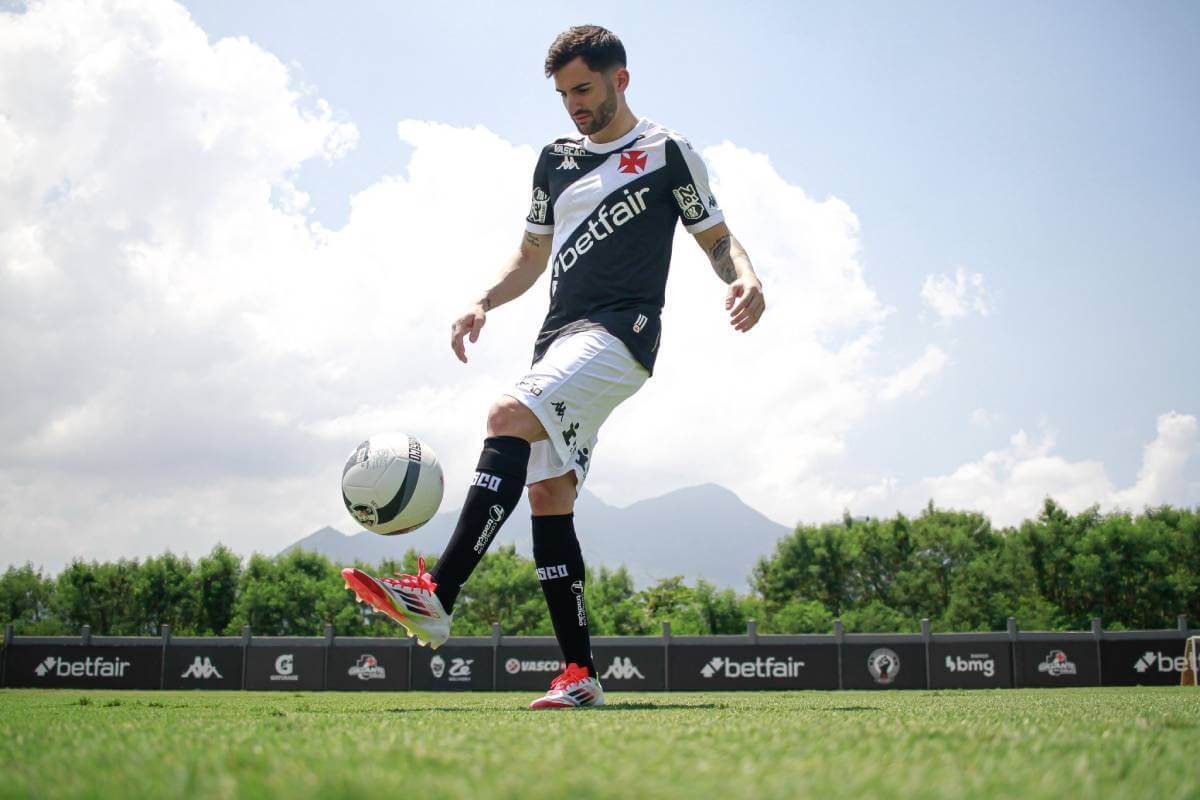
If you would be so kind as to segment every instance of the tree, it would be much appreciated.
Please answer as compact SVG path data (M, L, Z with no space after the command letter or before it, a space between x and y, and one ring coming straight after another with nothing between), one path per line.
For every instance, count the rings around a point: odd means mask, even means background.
M55 616L51 606L54 588L53 580L45 576L40 568L36 569L28 563L21 567L9 566L0 578L0 620L11 622L18 635L50 635L70 632Z
M203 635L231 634L236 632L232 628L242 567L240 558L223 545L217 544L209 554L199 559L191 575L192 593L196 600L195 627L197 633Z

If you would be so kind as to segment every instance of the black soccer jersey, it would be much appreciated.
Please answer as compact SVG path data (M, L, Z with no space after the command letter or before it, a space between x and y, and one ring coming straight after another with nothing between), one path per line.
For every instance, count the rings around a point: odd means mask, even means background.
M628 134L613 143L595 144L588 137L559 139L542 149L534 174L532 203L526 226L531 233L552 234L550 307L534 347L535 364L556 338L572 331L601 327L621 340L642 365L652 373L660 340L662 311L676 219L682 219L686 231L696 234L723 221L723 215L709 187L706 166L685 138L643 118Z

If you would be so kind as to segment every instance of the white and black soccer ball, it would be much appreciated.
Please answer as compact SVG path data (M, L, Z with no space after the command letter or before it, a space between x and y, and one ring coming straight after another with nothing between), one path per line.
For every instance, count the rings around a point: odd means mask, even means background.
M436 512L442 499L444 487L443 473L436 455L430 447L418 438L400 433L387 433L374 436L360 444L350 456L343 471L342 492L344 503L351 516L366 529L379 534L390 535L408 533L425 524Z

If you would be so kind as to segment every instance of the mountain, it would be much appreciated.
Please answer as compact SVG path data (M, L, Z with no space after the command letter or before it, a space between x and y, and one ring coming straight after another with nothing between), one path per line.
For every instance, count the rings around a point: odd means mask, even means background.
M678 490L622 508L608 505L584 488L576 505L576 525L586 562L591 565L626 566L640 589L662 577L681 575L689 579L703 578L719 586L744 590L757 558L771 553L777 540L790 531L742 502L732 491L712 483ZM287 547L283 552L299 549L319 553L338 563L363 562L376 563L385 558L398 558L411 547L421 553L440 554L458 518L458 510L437 514L429 523L413 533L389 538L364 531L348 535L327 526ZM523 498L497 539L501 543L515 543L522 555L532 555L528 502Z

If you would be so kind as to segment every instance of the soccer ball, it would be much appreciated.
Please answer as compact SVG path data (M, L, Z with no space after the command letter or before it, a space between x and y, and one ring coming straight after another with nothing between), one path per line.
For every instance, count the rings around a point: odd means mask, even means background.
M444 482L441 466L434 451L418 438L400 433L387 433L374 436L358 445L346 463L342 478L342 493L345 506L353 518L366 529L379 534L390 535L408 533L422 526L436 513L443 496Z

